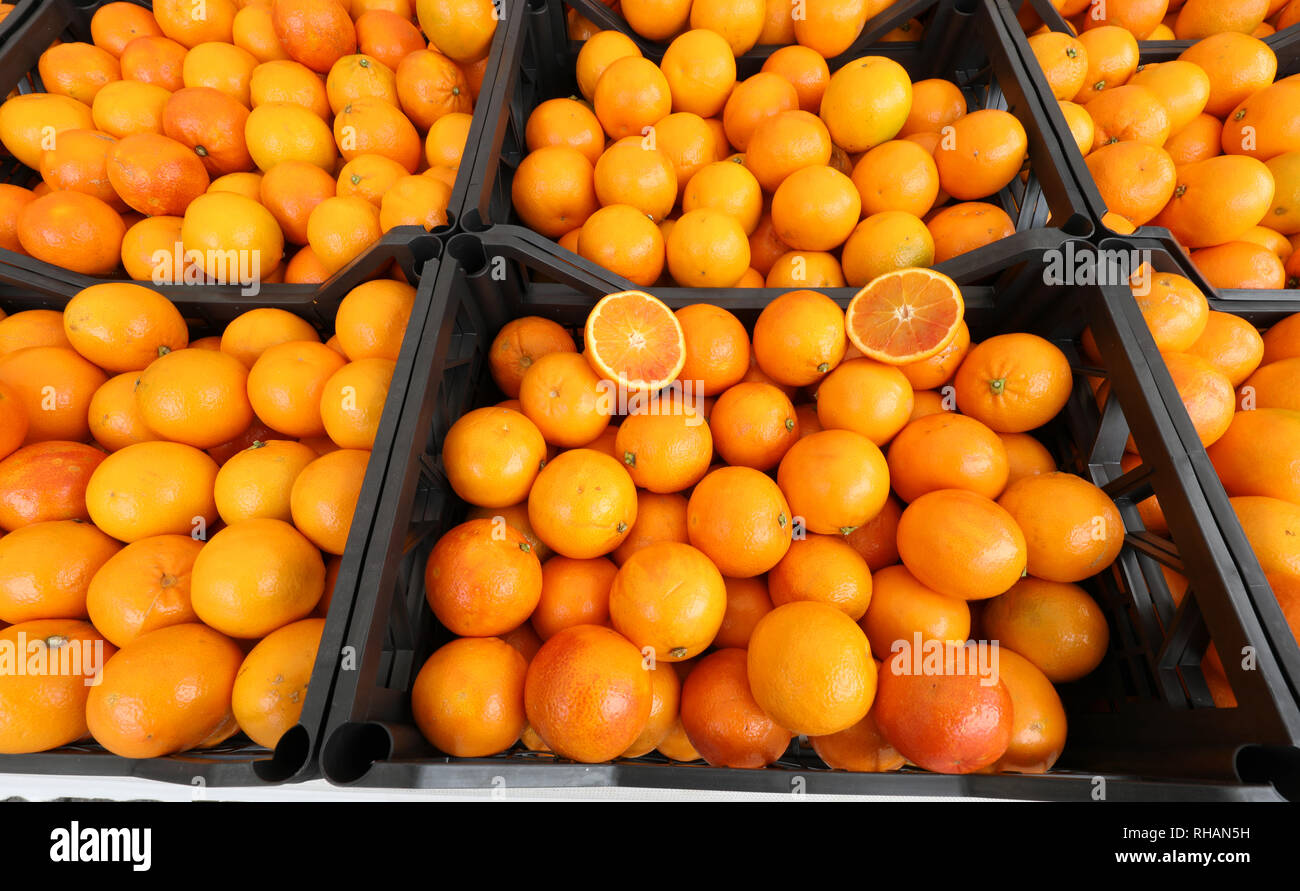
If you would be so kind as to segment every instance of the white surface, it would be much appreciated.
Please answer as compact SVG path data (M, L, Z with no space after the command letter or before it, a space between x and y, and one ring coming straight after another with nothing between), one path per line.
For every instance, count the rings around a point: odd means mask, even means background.
M36 801L66 798L178 801L358 801L487 800L494 798L493 790L395 790L332 786L322 779L295 784L245 788L219 788L189 787L137 778L28 776L0 774L0 801L13 797ZM557 789L507 789L499 791L495 798L507 801L787 801L795 797L811 801L986 801L990 799L960 798L906 798L887 796L792 795L773 793L748 793L617 788L613 787L578 787Z

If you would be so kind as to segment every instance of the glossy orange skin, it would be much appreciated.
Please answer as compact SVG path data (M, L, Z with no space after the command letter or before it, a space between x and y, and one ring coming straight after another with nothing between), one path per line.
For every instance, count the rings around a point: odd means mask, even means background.
M544 467L529 493L528 506L530 521L538 536L556 552L579 559L592 558L610 553L627 538L636 519L637 501L635 486L622 464L608 455L589 449L574 449L562 453Z
M141 372L135 391L136 403L146 424L152 432L172 440L203 449L219 445L235 437L254 421L253 409L246 395L249 372L239 360L221 351L183 349L161 356Z
M699 654L713 641L726 610L726 593L722 575L704 553L696 548L675 542L662 542L647 547L628 558L619 569L610 590L609 607L612 625L643 652L652 652L656 661L679 662Z
M87 724L96 741L115 754L130 758L159 757L219 743L238 730L232 711L232 690L245 654L235 642L204 625L184 624L152 631L123 648L104 670L102 683L90 690L86 711Z
M1055 683L1068 682L1085 676L1098 666L1105 655L1109 638L1109 628L1101 608L1082 588L1073 584L1047 581L1030 576L1023 579L1007 592L986 605L981 616L983 633L1028 659Z
M650 718L653 701L651 677L639 650L616 631L598 626L582 625L565 629L543 644L528 666L524 694L528 722L546 744L559 756L584 763L596 763L616 758L636 741Z
M425 570L426 597L438 619L454 633L464 636L487 637L503 634L526 622L540 600L543 582L541 565L522 533L508 526L502 531L492 520L480 519L466 522L452 529L439 540L430 553Z
M881 509L875 516L855 528L845 536L846 541L865 559L871 571L876 572L899 561L896 540L897 527L903 508L898 499L890 495Z
M319 73L326 74L337 60L356 52L356 30L342 5L324 0L277 0L273 7L273 23L276 35L292 58Z
M587 560L578 560L557 555L542 563L542 581L540 598L530 618L532 626L541 640L546 640L565 628L581 624L601 625L608 624L610 617L609 605L611 588L620 567L608 558L600 557Z
M274 631L255 646L241 665L232 692L232 710L241 730L260 745L274 749L285 732L298 723L306 697L324 624L323 618L301 620Z
M746 649L754 627L761 618L774 608L764 576L745 579L724 578L727 597L727 606L722 623L714 640L714 646L719 649L731 647Z
M117 646L124 646L143 634L169 625L200 621L190 603L190 579L194 561L205 542L184 535L164 535L136 541L111 556L91 580L87 595L87 612L96 628Z
M26 664L43 650L49 674L6 673L0 676L0 754L20 754L44 751L73 743L87 736L86 701L92 688L87 682L116 653L116 646L107 642L88 622L66 619L43 619L16 624L0 630L0 641ZM70 646L77 649L66 649L67 656L56 655Z
M887 772L901 769L907 761L884 737L873 715L869 713L861 721L846 730L826 736L811 737L809 741L819 757L831 768L859 772Z
M1261 404L1257 409L1235 413L1227 430L1207 451L1229 496L1266 496L1300 504L1300 480L1294 466L1295 432L1300 429L1300 412L1287 408L1272 408ZM1257 377L1273 366L1263 366Z
M20 448L0 462L0 528L7 532L35 522L71 519L89 519L85 501L86 487L93 472L107 456L102 450L84 444L62 441L48 441Z
M997 502L1011 514L1024 534L1028 551L1028 570L1031 575L1051 581L1077 582L1103 571L1117 558L1124 541L1124 526L1119 512L1109 497L1093 484L1073 474L1052 471L1023 479L1007 489Z
M1009 468L1005 447L996 433L978 421L949 411L908 422L891 443L888 456L891 485L900 498L909 503L929 491L952 488L968 489L989 498L996 498L1006 486Z
M428 740L442 751L456 757L484 757L506 750L518 739L525 726L524 697L525 659L512 647L495 637L457 639L445 645L431 655L417 676L412 691L412 705L417 725Z
M799 440L789 449L778 467L777 481L795 516L801 518L808 531L826 534L846 534L876 516L884 506L889 495L888 466L878 447L861 434L846 430L825 430Z
M1072 376L1067 359L1059 349L1044 339L1031 334L1013 333L992 337L971 349L954 378L958 408L963 412L981 421L997 432L1022 432L1040 427L1055 416L1067 402L1072 385Z
M473 504L491 508L511 506L525 500L546 458L546 444L535 424L521 413L507 408L489 407L468 412L454 423L444 439L443 462L451 486L458 495Z
M746 649L726 648L711 654L700 661L683 684L681 698L681 725L690 743L709 764L720 767L760 768L778 759L786 750L793 735L774 721L755 700L748 681Z
M938 593L922 584L902 565L884 567L874 575L872 603L859 623L868 636L874 654L886 659L900 641L911 646L917 633L923 641L967 640L971 627L971 611L966 601Z
M921 583L941 593L967 600L977 600L997 596L1012 586L1026 569L1027 549L1025 537L1010 513L995 502L975 493L957 489L931 491L910 504L904 511L899 525L898 544L902 562Z
M14 624L44 618L86 618L86 590L95 573L114 554L121 549L121 545L92 525L81 520L58 520L27 525L6 535L0 542L0 621Z
M789 548L794 526L790 507L780 488L768 477L756 470L745 467L722 467L711 472L696 486L689 499L687 521L691 544L705 553L724 575L740 578L753 577L767 571L777 564Z
M1224 434L1233 420L1234 396L1229 378L1203 359L1187 353L1170 353L1164 357L1167 368L1201 443L1208 447Z
M873 594L872 577L864 559L840 536L812 534L794 541L784 557L768 574L768 587L772 603L776 606L799 601L814 601L834 606L856 621L865 613Z
M1013 702L1007 686L1000 680L990 686L984 686L977 674L948 674L931 676L894 670L892 659L887 659L881 672L879 688L873 715L885 738L908 760L923 768L940 773L957 774L972 773L992 764L1002 757L1011 741L1013 722ZM968 651L968 661L975 657Z
M714 444L722 458L729 464L767 471L776 466L787 451L800 438L801 428L793 406L783 392L774 386L757 382L746 382L730 387L719 396L711 414L709 425L714 432Z
M637 516L629 534L619 546L610 555L615 564L620 565L639 550L657 542L670 541L689 543L687 519L688 502L684 495L675 493L660 494L638 489L637 494Z

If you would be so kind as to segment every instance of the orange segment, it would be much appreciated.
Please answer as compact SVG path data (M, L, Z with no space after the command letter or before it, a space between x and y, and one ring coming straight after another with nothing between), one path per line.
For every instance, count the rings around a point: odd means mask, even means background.
M964 303L959 287L946 275L929 269L909 268L886 273L872 280L853 297L846 312L846 332L851 343L866 356L886 364L900 365L924 360L943 350L955 337L963 319Z
M599 375L633 391L656 391L674 382L685 363L685 341L681 326L675 314L660 300L642 291L626 291L608 295L599 301L588 316L584 332L587 359Z

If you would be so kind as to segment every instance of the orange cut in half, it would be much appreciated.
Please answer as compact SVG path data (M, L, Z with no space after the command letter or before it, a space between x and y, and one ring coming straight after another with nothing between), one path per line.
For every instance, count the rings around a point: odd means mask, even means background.
M901 365L920 361L935 355L947 347L957 334L964 315L964 302L960 289L952 279L942 273L922 268L909 268L886 273L872 280L855 295L847 308L845 322L848 338L865 356L886 364Z
M587 318L584 331L585 356L597 374L631 391L656 391L672 383L681 372L685 361L685 341L683 331L675 314L662 302L648 293L632 290L607 295L598 302Z

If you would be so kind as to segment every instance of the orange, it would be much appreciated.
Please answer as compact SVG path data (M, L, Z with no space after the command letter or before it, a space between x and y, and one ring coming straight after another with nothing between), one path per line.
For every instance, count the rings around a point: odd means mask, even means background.
M13 452L0 463L0 529L10 531L33 523L69 519L89 519L85 502L85 491L89 478L106 456L98 449L81 443L50 441L26 446Z
M1027 659L1054 683L1068 682L1084 677L1100 664L1107 650L1109 635L1106 619L1099 606L1083 589L1073 584L1054 582L1028 577L986 605L981 618L984 633L999 641L1003 648L1010 649Z
M1262 496L1240 496L1230 499L1230 503L1263 571L1273 577L1281 576L1292 579L1300 574L1300 560L1294 544L1300 513L1296 505L1279 499Z
M0 621L14 624L40 619L73 619L86 617L86 597L91 580L103 564L121 549L121 544L83 520L54 520L33 523L11 531L0 540Z
M88 614L97 629L116 646L124 646L146 633L173 625L199 621L190 603L191 572L196 558L204 543L185 535L162 535L143 539L128 545L107 560L92 579L88 588L86 605Z
M233 283L246 279L261 280L271 275L283 257L283 234L271 213L258 203L235 193L211 192L195 198L186 209L181 230L181 241L187 256L191 250L201 252L203 274L210 283ZM228 261L231 257L239 258L233 267Z
M528 666L525 687L525 701L528 723L557 755L587 764L611 759L627 750L638 738L650 717L652 705L652 683L640 652L627 639L611 629L582 624L565 629L546 641Z
M888 455L891 485L904 501L911 502L925 493L939 489L967 489L989 498L998 498L1006 485L1009 469L1006 450L997 434L976 420L949 411L908 422L891 444Z
M345 449L372 449L386 402L395 364L391 359L371 358L349 363L329 378L321 394L321 413L326 432L334 443Z
M516 169L512 184L512 199L515 210L526 225L542 234L555 238L581 226L599 206L595 189L594 167L580 151L566 146L546 146L528 154Z
M306 341L292 341L271 346L264 351L248 372L248 398L257 416L275 429L294 437L304 437L325 434L325 429L320 410L320 397L329 378L346 364L346 360L333 350L318 342Z
M829 374L817 390L817 412L820 423L826 429L852 430L866 437L877 446L886 445L907 423L913 407L913 389L898 369L866 358L845 361Z
M1192 259L1198 270L1212 287L1226 289L1280 289L1286 286L1286 273L1282 260L1272 251L1261 245L1242 240L1236 240L1192 252Z
M12 97L0 104L0 140L12 155L32 170L39 169L43 152L61 133L71 130L91 130L96 129L90 106L71 97L48 93L30 93Z
M1066 743L1067 718L1060 699L1051 682L1033 663L1008 648L1000 648L998 656L999 679L1005 684L1012 700L1013 723L1011 740L1006 751L994 767L999 770L1026 773L1045 773L1052 767Z
M689 19L691 0L629 0L619 6L624 18L636 33L650 40L657 41L665 41L684 30Z
M856 226L861 212L861 197L849 177L829 167L806 167L792 173L778 187L772 199L771 212L776 234L783 242L796 249L809 250L830 250L843 242Z
M1140 39L1148 39L1152 31L1161 24L1171 4L1166 0L1112 0L1107 5L1094 10L1090 9L1084 19L1084 29L1090 29L1106 25L1114 25L1125 29Z
M402 176L383 196L380 207L380 229L385 233L398 226L420 226L427 232L439 227L446 227L449 223L448 206L451 195L451 186L427 176L412 176Z
M190 88L206 87L218 90L237 100L246 107L251 104L250 82L252 73L259 63L258 59L250 52L228 43L205 43L193 48L187 53L183 63L182 74L185 87Z
M347 543L358 498L370 456L367 450L339 449L323 455L305 467L294 482L290 495L291 512L294 525L315 545L328 554L343 554Z
M913 661L921 658L905 650L885 661L881 671L878 693L872 713L883 735L904 758L920 767L939 773L968 774L992 765L1007 751L1013 733L1013 701L1006 685L994 676L992 685L976 672L929 674L911 670ZM974 642L957 648L953 661L970 666L978 662Z
M610 553L627 537L636 518L637 499L634 484L621 463L606 454L587 449L574 449L560 454L541 470L529 494L529 519L538 537L561 555L582 559L592 558Z
M270 347L286 342L319 340L319 335L309 322L285 310L271 307L261 307L241 313L227 325L221 336L219 349L239 360L246 368L251 368L262 354Z
M1229 378L1203 359L1187 353L1173 353L1163 356L1166 366L1201 443L1208 447L1225 433L1233 419L1234 396Z
M1240 410L1252 410L1263 408L1296 409L1297 405L1293 391L1297 370L1300 370L1300 362L1295 359L1283 359L1260 368L1247 379L1238 394Z
M524 690L527 661L512 646L497 637L459 638L444 645L432 654L418 673L411 692L411 703L416 723L426 738L441 751L456 757L486 757L506 750L518 740L525 727Z
M26 406L20 401L17 393L7 385L0 384L0 426L0 460L6 458L21 446L27 434L29 427ZM93 397L91 403L93 409L94 401ZM91 418L93 421L94 415L92 410Z
M502 528L491 519L474 519L453 528L441 538L430 553L425 568L426 596L435 615L451 631L464 636L487 637L502 634L526 622L540 600L543 581L541 565L521 532L510 526Z
M1020 121L1007 111L983 109L961 117L952 124L949 136L941 141L934 153L940 184L946 193L960 200L974 200L993 195L1009 183L1019 172L1027 154L1027 137Z
M963 641L968 638L971 626L970 607L966 600L941 594L922 584L902 565L891 565L881 569L872 576L872 598L859 623L867 636L873 652L886 659L886 654L897 652L900 644L912 647L919 641Z
M581 447L595 439L608 425L611 406L601 387L601 380L583 357L577 353L564 351L543 355L533 362L523 376L519 393L523 413L534 423L549 443L565 448Z
M290 493L294 482L303 469L318 457L307 445L291 441L273 440L265 442L258 440L250 447L232 457L221 466L214 483L214 498L218 512L225 523L230 524L249 519L267 518L291 522Z
M607 66L597 82L591 95L594 111L606 133L612 138L617 139L629 136L646 136L647 131L672 111L672 97L670 83L654 63L637 55L618 58Z
M656 298L642 291L625 291L604 296L589 313L584 328L585 357L592 367L603 378L631 391L657 391L678 378L685 361L685 342L681 324L669 308ZM680 220L673 233L682 228Z
M816 51L806 46L782 46L763 62L762 71L777 74L791 83L796 89L799 105L802 110L816 114L830 78L829 68L824 57Z
M408 176L406 169L399 163L381 155L373 154L362 154L345 163L338 176L335 193L340 197L356 196L365 198L377 207L381 207L383 197L398 180Z
M378 154L399 162L409 173L415 173L421 157L421 140L414 126L395 105L381 98L365 97L347 100L334 118L333 136L344 159L349 160L364 154ZM454 157L443 157L436 153L441 150L440 133L444 127L453 128L455 121L468 116L448 115L438 121L430 131L427 154L430 164L443 164L455 167L459 162L459 147L463 145L463 132Z
M368 358L386 358L396 362L415 298L415 289L404 282L377 280L358 285L350 291L339 306L335 322L335 331L346 356L353 361Z
M277 0L273 5L273 24L276 35L291 58L322 74L328 73L336 60L356 52L356 34L354 26L341 4L324 0Z
M774 469L789 449L801 436L801 427L789 398L775 386L759 382L744 382L729 388L718 397L709 421L718 453L729 465L750 467L762 471Z
M735 285L749 268L749 243L742 224L733 216L711 209L697 209L684 214L676 222L666 240L668 271L679 285L693 287L730 287Z
M730 214L738 220L747 235L752 235L759 225L763 208L761 188L751 173L737 160L721 161L705 166L692 176L683 194L682 207L684 212L707 208ZM788 196L782 210L782 224L797 226L806 232L810 216L817 211L792 196ZM832 213L829 204L821 210ZM844 206L835 208L843 213Z
M1240 386L1259 366L1264 354L1264 341L1254 326L1240 317L1227 313L1212 310L1208 313L1206 325L1202 333L1186 351L1205 360L1227 376L1234 387Z
M1205 108L1206 113L1221 118L1227 115L1243 101L1272 83L1277 70L1277 56L1263 41L1244 33L1225 31L1199 40L1179 55L1178 59L1194 63L1207 73L1210 83L1210 93Z
M840 732L859 722L866 714L876 694L877 670L865 635L853 620L835 607L822 603L800 601L777 606L760 620L753 631L747 653L748 675L755 702L780 725L796 733L819 736Z
M460 112L453 112L440 117L430 125L424 144L424 154L428 164L433 167L459 168L467 142L472 119L471 115ZM394 125L405 130L400 118L389 115Z
M841 362L847 345L842 311L829 297L815 291L799 290L781 295L764 308L755 324L753 342L754 354L761 369L780 383L792 386L805 386L819 381Z
M933 238L925 225L917 216L901 211L885 211L870 216L858 224L844 245L842 258L844 277L851 286L860 287L885 274L914 267L927 267L934 262L935 248Z
M1185 277L1170 273L1154 273L1145 293L1134 295L1160 352L1183 352L1188 350L1204 332L1209 313L1208 302L1199 289Z
M1005 211L994 205L981 202L963 202L943 208L929 218L926 225L933 239L933 263L939 263L1015 234L1015 225Z
M1170 120L1165 104L1155 92L1137 84L1131 83L1105 91L1084 107L1094 123L1094 136L1093 147L1124 141L1136 141L1155 146L1162 146L1170 134Z
M324 199L312 212L307 223L307 240L315 255L330 274L337 272L356 259L381 238L380 209L362 197L336 197Z
M273 749L285 733L299 721L316 660L316 656L325 622L321 617L292 623L274 631L252 649L240 667L232 693L232 710L241 730L258 744Z
M73 620L51 619L20 623L0 630L0 640L6 650L45 667L44 673L6 671L0 681L0 754L22 754L44 751L75 743L88 735L84 705L91 689L91 680L116 651L89 623Z
M120 259L120 248L126 227L122 219L112 207L96 197L76 191L52 191L29 202L18 218L17 234L23 251L37 259L86 275L107 275L115 269Z
M801 110L781 111L761 121L753 131L745 155L745 164L766 192L774 192L788 175L804 167L827 165L831 158L831 136L824 122L814 114Z
M1103 91L1123 85L1134 73L1139 63L1138 40L1131 32L1115 25L1106 25L1083 31L1078 38L1086 52L1087 68L1082 87L1072 100L1084 106Z
M245 655L237 643L216 631L194 622L154 630L123 648L104 668L101 684L91 688L86 707L86 721L92 737L111 753L128 758L158 757L220 743L239 730L231 711L233 685Z
M622 753L623 758L641 757L661 745L679 722L680 680L672 663L656 664L650 671L652 690L652 702L650 716L641 733L629 748Z
M613 204L602 208L591 215L584 224L578 237L577 254L643 287L652 285L659 279L664 263L664 238L654 222L638 209L629 205Z
M22 253L22 249L17 232L18 220L24 207L34 201L37 196L30 190L10 184L0 184L0 248ZM72 169L69 176L88 187L103 191L101 198L106 200L106 193L112 190L101 183L95 184L92 180L101 179L98 169L103 159L89 152L85 158L87 170L82 166L83 158L71 158ZM61 188L68 188L70 183L58 179L63 173L61 160L63 156L55 149L42 155L42 176L48 182L57 182ZM73 142L83 137L78 135L80 131L70 131L66 135ZM50 157L53 165L49 174L45 173L45 157Z
M596 200L603 206L619 204L632 206L655 222L662 220L672 211L677 195L677 175L672 161L665 152L652 146L648 147L640 137L630 137L616 142L600 155L592 172ZM575 175L584 168L567 155L554 155L548 163L565 163ZM526 213L515 196L516 206L522 217ZM525 216L530 226L546 233ZM561 221L556 221L554 228L558 229ZM581 177L576 177L575 183L581 183Z
M897 366L915 390L919 390L939 387L949 382L964 359L971 346L969 330L964 321L959 323L956 334L946 347L928 358Z
M378 59L395 71L405 56L426 50L427 42L408 15L401 14L395 9L389 9L372 6L356 17L354 22L359 51Z
M723 36L713 30L695 29L686 32L674 38L665 51L659 66L669 86L672 112L690 112L707 118L720 114L736 82L736 67L734 55Z
M106 375L71 349L51 346L37 346L10 352L0 357L0 384L7 385L23 406L28 420L27 443L55 440L82 441L89 438L88 408L93 395L108 380Z
M150 431L166 439L204 449L232 440L253 422L253 409L246 394L248 371L236 358L220 351L183 349L162 355L140 374L135 390L137 408Z
M614 455L622 461L636 486L658 494L667 494L684 491L699 482L708 470L713 453L713 441L709 426L699 412L689 405L669 404L665 401L652 408L633 412L619 425L614 448Z
M964 310L964 303L959 289L953 281L941 273L924 270L902 270L878 277L856 294L850 303L845 318L846 332L852 344L866 356L893 365L902 365L927 359L943 350L956 338Z
M552 556L550 549L535 536L528 519L527 504L524 502L504 508L492 508L471 506L466 515L466 519L476 519L487 518L499 523L504 523L521 532L539 560L544 563Z
M109 155L117 140L109 134L91 130L71 130L63 133L51 149L44 152L40 162L40 172L43 181L53 189L79 191L96 197L120 211L126 207L108 180L107 164ZM7 249L22 250L16 235L17 216L22 207L34 200L35 196L15 186L8 186L9 198L13 203L10 208L14 215L12 221L14 229Z
M120 56L125 46L136 37L147 36L161 36L162 32L150 10L129 2L111 2L97 9L91 18L90 31L94 44L115 56Z
M707 165L725 157L725 152L719 150L714 129L700 116L687 112L678 112L661 119L653 125L653 133L645 135L651 144L663 151L673 163L677 178L679 196L684 191L692 177Z
M114 189L126 204L139 212L152 216L182 214L194 198L205 193L209 184L209 177L201 159L180 142L155 133L141 133L127 136L114 145L107 157L108 178Z
M778 256L772 264L766 277L764 286L768 288L837 288L845 286L844 275L839 263L833 254L826 252L802 251L789 251Z
M1031 334L1015 333L995 336L972 348L959 369L954 381L958 406L962 412L981 421L997 432L1023 432L1043 425L1058 413L1068 400L1072 384L1072 376L1067 359L1061 351L1047 340Z
M629 557L618 570L609 592L609 615L614 627L638 648L656 661L679 662L699 654L714 640L726 609L727 598L722 576L707 556L695 547L675 542L660 542L643 548Z
M793 541L785 556L768 574L768 588L772 603L776 606L799 601L812 601L834 606L856 621L866 612L873 595L872 577L863 557L840 536L814 534Z
M261 171L268 171L281 162L293 160L311 163L329 172L333 172L336 149L329 127L315 114L303 106L285 101L266 101L255 106L245 122L244 134L250 156ZM354 139L348 144L355 145L370 133L353 123ZM344 126L351 118L341 115L336 120L336 129ZM351 151L344 154L350 158L362 152ZM409 147L405 157L410 156Z
M792 733L778 724L757 701L751 689L746 649L728 648L719 650L702 659L682 684L681 697L681 724L690 745L710 764L717 767L760 768L780 758L790 744Z
M614 563L620 565L636 552L652 544L665 541L687 543L689 539L687 528L687 499L681 494L659 494L638 489L637 496L637 517L628 536L611 555Z
M682 330L685 343L685 358L678 380L691 382L700 396L718 396L741 380L749 367L750 349L749 336L741 322L729 311L709 304L699 303L684 307L675 313Z
M1083 43L1069 34L1051 31L1032 35L1028 38L1028 44L1041 69L1053 96L1060 100L1071 100L1080 93L1085 84L1089 66L1087 50Z
M1100 147L1084 159L1108 208L1136 227L1163 218L1163 211L1174 194L1183 168L1175 169L1172 158L1161 148L1134 142L1124 142Z
M1164 148L1173 162L1178 166L1216 156L1220 153L1221 140L1223 125L1217 118L1203 113L1194 118L1190 123L1166 141Z
M1195 63L1180 59L1168 62L1141 66L1130 80L1129 85L1140 86L1149 90L1156 96L1168 114L1170 135L1179 133L1203 112L1210 95L1210 80L1205 71Z
M1007 487L1025 477L1056 471L1056 463L1050 452L1039 440L1026 433L997 433L1007 452L1009 469Z
M907 119L912 102L912 86L906 71L897 62L882 56L867 56L848 63L833 73L823 96L819 112L826 125L835 144L854 154L863 152L897 136Z
M336 115L352 101L369 98L381 99L391 105L397 106L399 101L394 70L377 59L361 53L342 57L331 66L326 81L326 89L330 107Z
M689 22L692 29L705 29L721 34L736 57L747 52L757 44L766 22L767 11L764 0L697 0L691 6Z
M1269 0L1240 0L1231 4L1209 2L1211 0L1187 0L1181 7L1173 26L1178 40L1195 40L1228 31L1248 34L1260 25L1270 9Z
M796 86L780 74L765 70L737 84L727 99L722 112L723 129L727 142L739 152L746 151L755 130L763 121L780 112L800 109L800 99Z
M898 548L903 563L920 583L940 593L966 600L978 600L996 596L1011 587L1025 570L1027 558L1026 537L1009 511L990 499L970 491L955 489L941 489L924 494L908 505L899 521Z
M898 562L896 539L898 521L901 516L902 507L898 500L891 495L876 515L846 534L846 540L866 561L870 570L874 572Z
M1086 155L1092 150L1095 140L1096 126L1087 109L1072 102L1061 100L1060 105L1061 111L1070 130L1070 134L1082 155Z
M811 48L828 59L843 53L853 45L868 18L884 8L885 4L871 0L853 0L849 2L829 2L825 0L813 0L804 7L804 18L795 19L795 33L798 43Z
M212 87L201 86L179 90L169 98L163 110L163 130L166 136L190 149L199 158L210 175L216 176L249 170L253 165L245 140L245 125L250 112L238 99ZM183 207L175 213L183 213Z
M1267 329L1263 334L1264 351L1261 364L1266 365L1285 359L1300 356L1300 341L1297 337L1297 330L1300 326L1300 316L1293 315L1282 319Z
M437 49L459 63L471 63L487 55L502 12L489 0L417 0L416 11L420 27Z
M91 286L80 291L65 305L63 324L70 343L79 353L105 370L117 372L140 370L162 355L185 348L188 343L188 331L184 318L171 302L156 292L136 285L111 283Z
M938 171L932 155L919 145L905 140L891 140L875 147L864 154L853 169L852 181L860 196L863 214L867 216L887 211L903 211L919 217L927 213L935 203L939 189Z
M600 32L585 40L576 60L576 78L581 94L590 102L593 98L597 84L605 72L615 61L627 57L639 58L641 53L635 42L620 31L607 30Z
M163 118L165 107L171 96L169 89L181 89L182 83L166 89L162 86L141 81L128 80L111 82L96 95L92 111L94 128L119 138L131 135L148 133L161 134L163 130Z
M165 36L190 48L205 42L230 42L233 31L233 21L237 11L237 4L232 0L213 0L200 9L185 0L159 0L153 4L154 17Z
M121 73L124 79L171 91L177 91L185 86L183 78L183 63L188 51L187 47L176 41L161 35L143 35L133 39L124 46L120 56ZM133 88L121 89L120 95L145 96L150 92Z
M863 435L854 431L829 429L801 439L788 450L779 465L777 479L779 487L788 499L796 521L810 531L825 534L847 534L879 514L888 497L888 466L878 447Z
M747 467L723 467L710 472L693 490L688 503L687 525L691 544L709 557L725 576L737 578L753 577L767 571L777 564L789 548L793 530L793 522L789 505L778 486L762 473Z
M260 196L260 187L263 176L260 172L243 171L219 176L210 183L208 190L210 192L229 191L258 202Z
M260 65L254 70L250 79L250 94L253 109L268 104L278 103L294 105L310 111L322 119L322 123L328 123L331 114L326 87L319 75L300 63L290 60L274 60ZM320 145L320 128L297 115L296 120L311 131L312 143ZM272 133L278 132L267 126L265 131Z
M307 223L311 213L322 201L335 195L336 185L334 178L320 167L306 161L288 160L276 164L268 170L261 180L259 191L260 201L272 214L288 241L297 244L305 244L308 238Z
M839 733L826 736L813 737L809 740L818 756L831 768L861 772L889 772L903 767L906 761L882 735L873 716L870 713L857 724Z
M541 103L529 115L525 130L525 144L530 152L542 147L555 145L566 146L579 150L593 165L597 164L605 149L605 137L599 121L588 106L572 98L555 98Z
M899 138L919 133L938 133L968 112L966 100L960 89L952 81L937 78L917 81L912 86L912 102L906 119L898 134Z
M490 370L494 381L507 397L514 398L518 396L523 375L538 358L551 352L575 352L576 348L572 336L561 326L550 320L535 316L527 316L507 322L494 338L489 353Z
M445 115L456 113L471 113L473 105L469 85L462 70L449 58L431 50L420 50L407 56L396 69L396 91L403 110L420 129L427 130ZM587 112L594 124L596 119Z
M767 584L763 577L742 579L724 578L727 597L727 605L721 625L714 639L714 646L720 649L730 647L747 648L754 627L761 618L773 609L773 604L768 592Z
M1267 496L1300 504L1300 482L1292 471L1293 453L1290 437L1300 423L1300 414L1288 408L1266 407L1271 399L1263 399L1259 408L1235 413L1227 430L1207 451L1229 496ZM1265 367L1249 380L1263 377L1269 370L1294 363L1293 359ZM1270 381L1262 380L1259 391L1270 396ZM1285 395L1285 384L1277 388Z
M1216 157L1178 167L1173 196L1166 207L1152 221L1154 225L1167 227L1182 244L1191 248L1215 245L1234 240L1263 219L1273 199L1274 187L1272 175L1263 162L1251 157L1234 155Z
M1027 548L1029 573L1041 579L1062 582L1076 582L1103 571L1117 558L1124 542L1124 526L1118 510L1108 496L1093 484L1073 474L1058 472L1048 472L1027 477L1008 487L997 503L1010 513L1024 534Z
M609 623L610 590L619 568L610 560L602 557L588 560L578 560L556 555L542 564L542 579L540 599L531 616L531 623L541 640L546 640L565 628L582 624L600 625Z
M273 15L271 5L254 4L242 7L236 15L232 23L232 42L238 47L251 54L260 63L291 58L274 32Z

